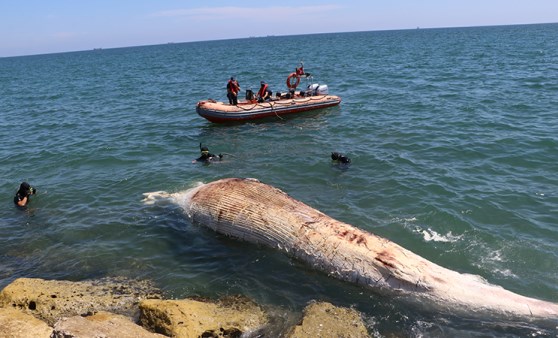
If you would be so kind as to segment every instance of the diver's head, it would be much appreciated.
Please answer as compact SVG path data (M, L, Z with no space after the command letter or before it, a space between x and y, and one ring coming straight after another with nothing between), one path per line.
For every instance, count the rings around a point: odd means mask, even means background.
M204 154L205 155L209 153L208 147L204 146L200 148L201 154Z
M22 191L27 191L31 188L30 184L26 182L22 182L20 185L20 186L19 190Z
M348 164L351 162L350 158L340 153L336 152L332 152L331 155L332 160L334 161L338 161L339 163Z
M18 194L23 195L21 196L31 195L36 193L36 189L30 186L30 184L26 182L22 182L20 185L18 192Z

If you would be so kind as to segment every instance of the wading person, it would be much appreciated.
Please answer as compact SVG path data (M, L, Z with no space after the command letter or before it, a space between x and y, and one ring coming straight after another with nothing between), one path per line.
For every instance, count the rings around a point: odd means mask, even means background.
M26 207L30 200L30 196L36 194L36 189L32 187L26 182L22 182L20 185L19 189L14 197L14 203L16 206L21 208Z
M201 142L200 145L200 157L195 160L191 162L194 163L199 162L208 163L215 160L221 160L223 156L222 154L216 155L209 152L208 147L204 146L201 145Z

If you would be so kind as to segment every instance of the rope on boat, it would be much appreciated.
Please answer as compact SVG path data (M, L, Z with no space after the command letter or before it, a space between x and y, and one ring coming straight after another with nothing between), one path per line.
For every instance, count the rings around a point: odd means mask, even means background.
M276 110L274 110L274 103L278 103L276 102L271 102L270 104L272 112L274 112L274 113L279 119L283 120L283 118L281 118L278 114Z
M285 106L303 102L306 102L314 100L320 100L323 98L318 98L308 97L303 100L299 99L292 99L291 101L287 102L281 102L275 101L269 102L271 107L271 110L274 111L273 106L276 105L285 105ZM252 107L248 108L245 108L239 105L237 105L237 107L245 111L250 111L256 108L256 107L267 108L267 107L259 103L255 103ZM276 112L274 113L278 116ZM299 101L294 101L297 100Z
M264 107L259 104L255 104L250 108L243 108L242 106L238 105L236 106L239 108L243 110L248 111L253 110L255 108L257 107L255 106L259 106Z

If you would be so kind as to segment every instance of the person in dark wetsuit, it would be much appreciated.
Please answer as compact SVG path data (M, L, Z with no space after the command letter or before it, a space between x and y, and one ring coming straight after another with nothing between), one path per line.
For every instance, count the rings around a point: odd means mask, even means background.
M201 156L192 162L192 163L199 162L203 162L207 163L216 160L221 160L223 156L222 154L217 155L210 153L207 147L205 146L202 147L200 143L200 148Z
M351 159L342 154L337 152L332 152L331 155L331 157L333 161L341 164L345 164L347 165L351 163Z
M32 187L26 182L22 182L20 185L19 189L14 197L14 204L18 207L22 208L26 207L30 200L30 196L34 194L36 194L36 189Z

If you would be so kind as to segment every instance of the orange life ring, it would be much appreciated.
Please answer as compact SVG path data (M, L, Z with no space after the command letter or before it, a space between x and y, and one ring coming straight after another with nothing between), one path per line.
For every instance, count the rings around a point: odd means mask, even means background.
M300 77L294 72L288 76L286 83L288 88L291 89L296 89L300 82ZM293 84L292 81L293 77L295 80L295 82Z

